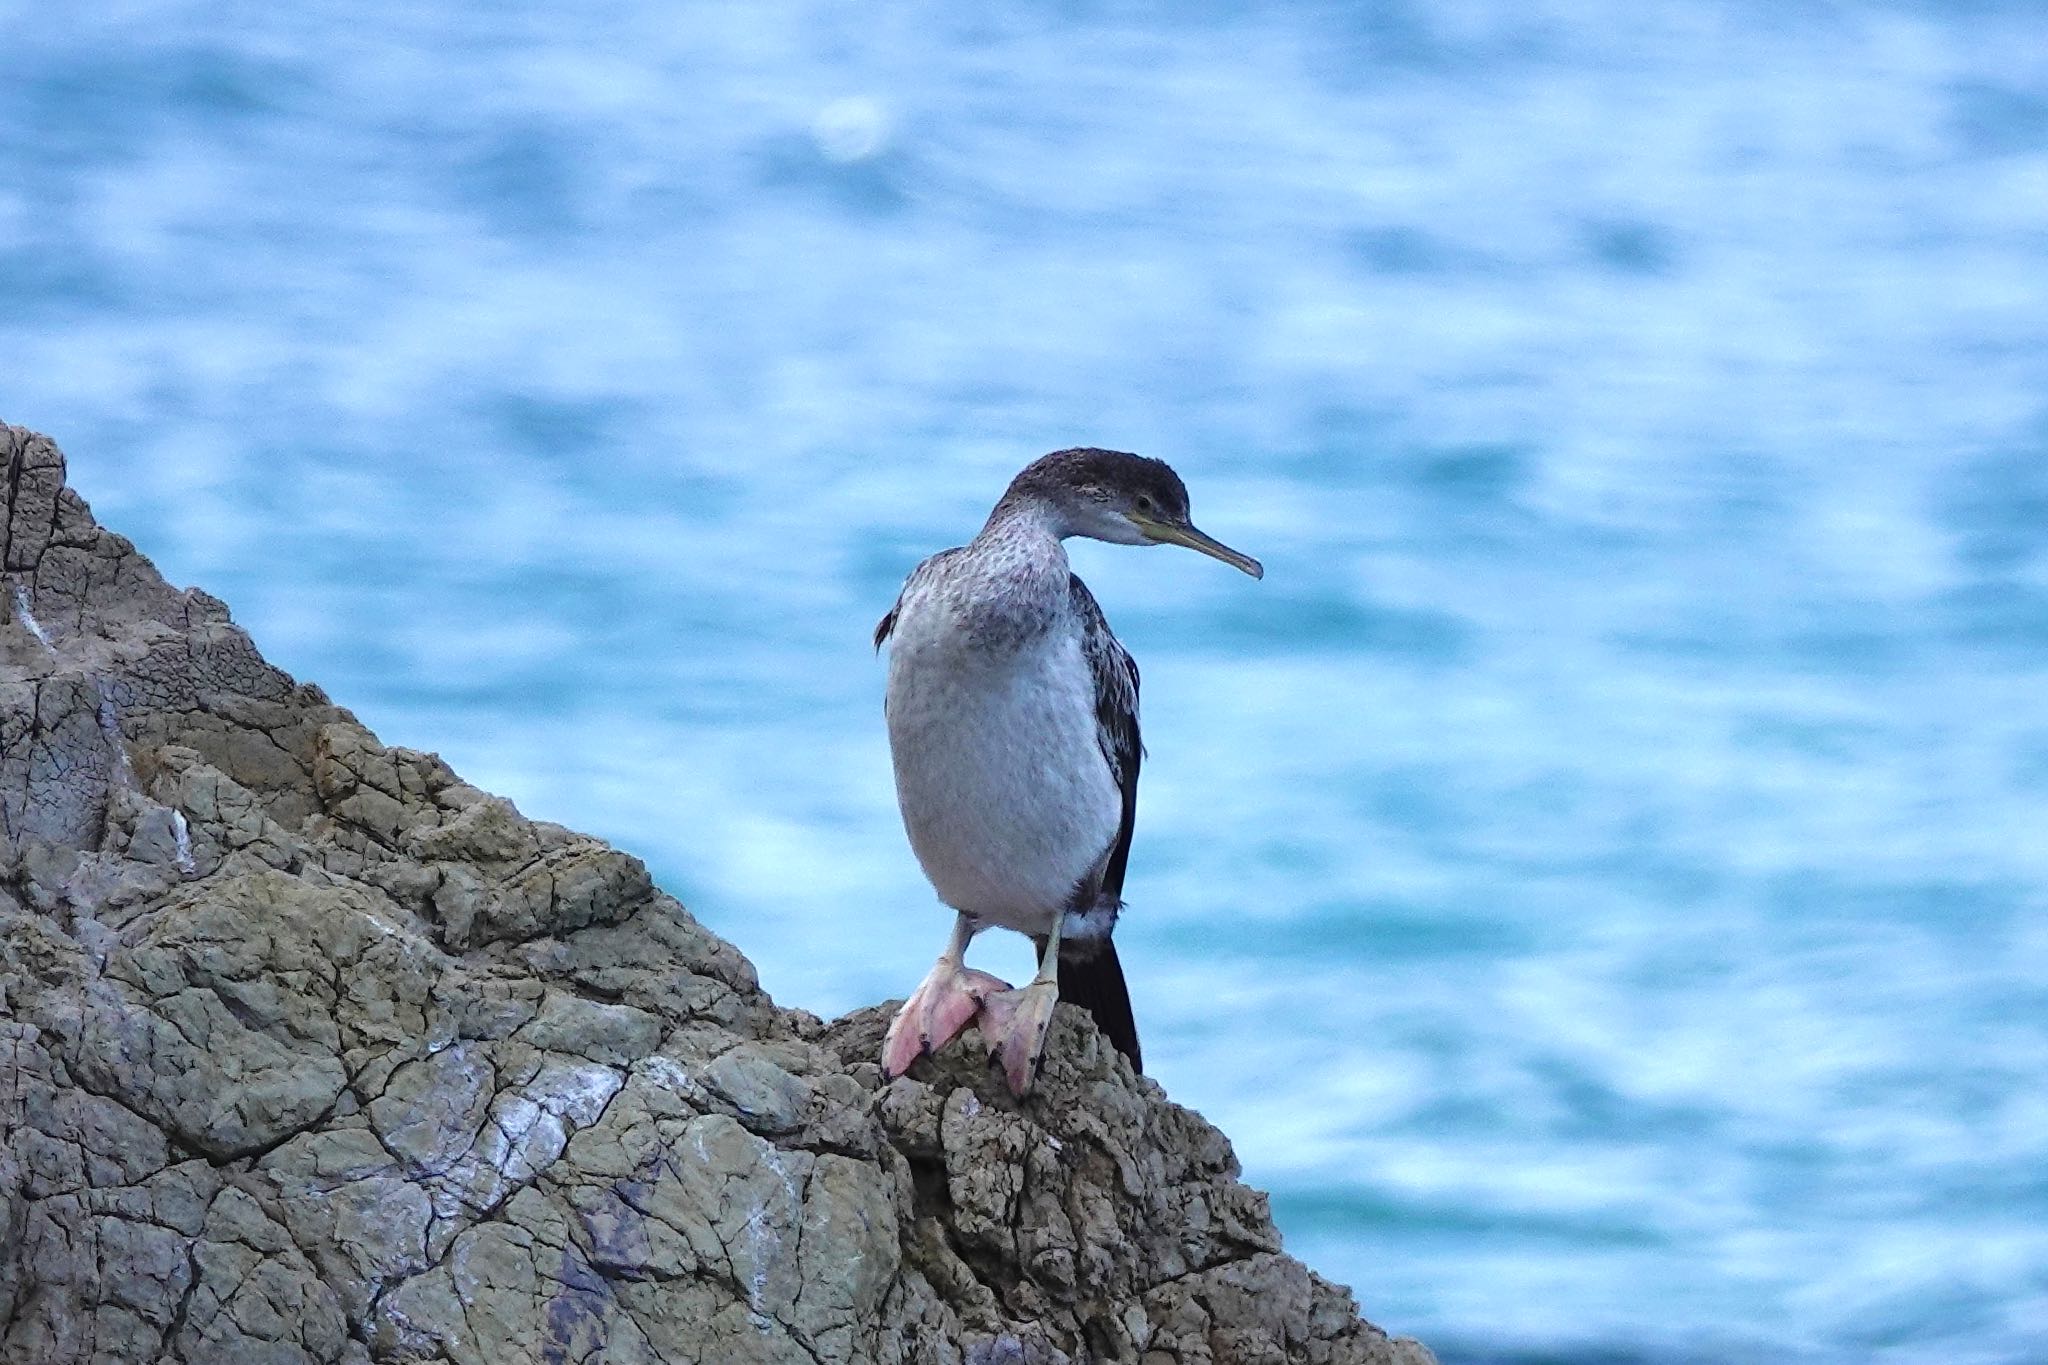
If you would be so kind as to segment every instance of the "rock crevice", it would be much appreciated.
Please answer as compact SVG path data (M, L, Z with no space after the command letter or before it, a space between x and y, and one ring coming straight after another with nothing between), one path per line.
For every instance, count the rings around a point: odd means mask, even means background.
M654 886L640 861L467 785L434 755L384 745L343 708L268 664L217 598L169 587L127 540L96 525L48 439L0 425L6 473L0 604L0 1361L615 1362L1222 1365L1288 1361L1420 1365L1429 1353L1363 1322L1347 1294L1283 1255L1263 1197L1242 1185L1226 1139L1130 1070L1081 1018L1063 1010L1035 1096L1020 1105L966 1048L885 1085L874 1063L887 1011L869 1009L829 1025L769 1001L745 958Z

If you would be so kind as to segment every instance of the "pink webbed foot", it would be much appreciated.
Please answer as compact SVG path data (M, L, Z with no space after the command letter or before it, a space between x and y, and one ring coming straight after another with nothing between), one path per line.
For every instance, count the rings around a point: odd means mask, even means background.
M1020 1097L1028 1093L1035 1079L1046 1037L1058 999L1057 982L1042 979L1020 989L990 995L983 1003L981 1030L993 1058L1000 1058L1011 1092Z
M886 1035L882 1061L885 1077L892 1079L905 1073L920 1056L940 1050L968 1025L991 997L1010 992L1009 984L987 973L941 959L898 1012Z

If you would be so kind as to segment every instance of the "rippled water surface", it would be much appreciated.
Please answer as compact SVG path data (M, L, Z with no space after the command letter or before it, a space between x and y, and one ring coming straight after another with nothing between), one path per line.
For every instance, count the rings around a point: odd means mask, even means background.
M1338 5L394 4L0 7L0 415L57 436L83 492L173 578L223 595L274 660L325 685L391 741L441 750L469 779L645 854L662 882L753 955L777 998L827 1015L908 990L946 931L896 824L868 632L917 558L967 537L1014 468L1046 448L1092 442L1169 457L1208 529L1266 559L1263 584L1189 554L1080 545L1074 557L1144 667L1150 748L1124 946L1153 1073L1230 1132L1297 1251L1451 1362L2039 1362L2048 1349L2048 14L2038 4L1455 0Z

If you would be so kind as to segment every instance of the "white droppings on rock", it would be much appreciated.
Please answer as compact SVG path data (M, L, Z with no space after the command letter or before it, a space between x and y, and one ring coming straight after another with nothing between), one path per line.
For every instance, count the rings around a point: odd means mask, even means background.
M657 1054L644 1059L640 1066L641 1071L651 1080L662 1087L673 1090L684 1090L696 1084L680 1064L673 1058L665 1054Z
M566 1131L560 1119L523 1095L507 1095L494 1107L493 1124L499 1135L487 1140L495 1157L491 1164L508 1180L516 1183L531 1179L558 1158L566 1144Z
M128 755L126 741L121 731L117 708L108 693L103 679L94 679L98 697L96 712L97 720L111 756L110 787L140 792Z
M32 612L29 594L25 586L17 583L12 591L17 620L37 641L43 648L54 656L54 647L44 628Z
M579 1127L593 1123L624 1085L624 1077L613 1069L593 1063L553 1064L545 1066L525 1089L527 1095L549 1113Z
M659 1088L694 1105L703 1105L709 1100L705 1087L686 1070L680 1062L665 1054L654 1054L636 1064L636 1071Z
M748 1279L749 1308L757 1313L763 1312L769 1269L784 1254L781 1233L770 1225L770 1210L764 1200L749 1209L745 1225L752 1271ZM784 1152L765 1142L760 1149L761 1161L780 1181L786 1198L792 1226L801 1215L802 1197L798 1181L790 1170Z
M188 821L182 812L174 809L171 813L171 821L175 842L174 864L181 872L189 876L197 873Z

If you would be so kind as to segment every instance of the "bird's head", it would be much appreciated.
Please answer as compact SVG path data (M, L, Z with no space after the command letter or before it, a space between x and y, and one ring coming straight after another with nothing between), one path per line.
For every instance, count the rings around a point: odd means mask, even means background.
M1208 554L1258 579L1264 576L1260 562L1217 541L1192 525L1187 488L1172 468L1163 461L1124 452L1079 447L1050 454L1032 463L1015 478L1002 502L1029 499L1049 508L1063 533L1128 545L1177 544Z

